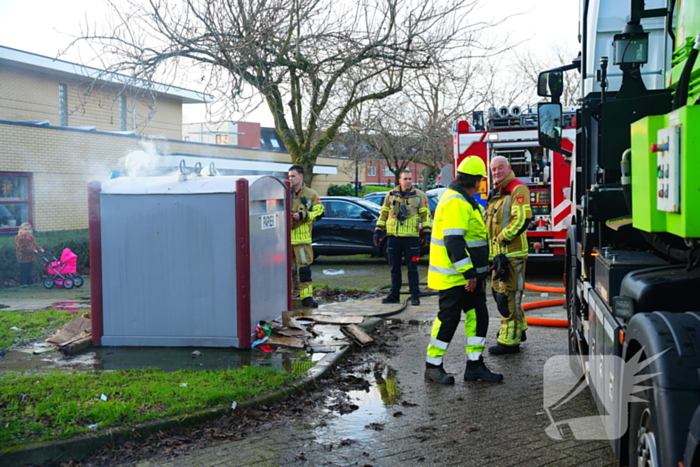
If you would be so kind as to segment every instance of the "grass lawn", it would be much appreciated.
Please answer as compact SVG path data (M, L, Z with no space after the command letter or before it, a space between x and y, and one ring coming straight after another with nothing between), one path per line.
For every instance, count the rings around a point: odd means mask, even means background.
M263 392L276 389L289 383L300 375L269 368L248 366L240 368L209 371L182 370L168 373L157 369L144 369L109 371L60 371L24 373L0 371L0 445L3 450L36 441L66 439L86 432L113 427L126 427L145 422L187 414L209 408L225 408ZM0 311L0 349L9 349L36 338L52 335L56 329L70 321L74 314L53 310L29 312ZM302 373L310 364L294 366Z

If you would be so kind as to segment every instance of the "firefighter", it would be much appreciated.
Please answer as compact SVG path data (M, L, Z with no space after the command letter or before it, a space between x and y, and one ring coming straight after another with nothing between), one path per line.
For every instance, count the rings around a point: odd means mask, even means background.
M411 297L411 304L415 306L420 305L420 299L418 264L420 257L420 245L430 245L431 221L428 200L424 192L413 187L411 172L405 171L401 173L399 186L387 193L382 206L380 216L376 224L374 236L374 244L381 250L381 245L386 240L386 249L391 269L391 287L389 295L383 299L381 303L400 303L399 297L402 281L401 265L404 260L408 271L409 290Z
M291 240L293 252L293 274L294 292L299 291L302 306L307 307L317 308L318 304L313 298L311 267L313 261L312 238L312 222L324 213L324 208L316 192L304 185L304 167L297 165L292 165L288 171L288 177L292 190L292 204L291 208L292 216Z
M522 304L522 298L524 287L525 267L529 248L526 233L533 216L530 204L530 193L526 184L516 178L507 159L502 156L495 156L491 162L492 179L495 185L489 195L485 212L485 218L489 236L489 261L493 263L492 292L502 319L497 344L489 348L490 353L497 355L520 352L520 343L526 338L525 331L527 327L526 319Z
M465 328L467 363L464 377L465 381L501 382L504 375L490 371L485 365L483 357L489 317L486 303L485 280L488 275L488 240L481 207L473 197L478 191L482 178L487 176L485 163L479 156L468 156L457 167L457 176L442 196L436 209L433 235L431 243L428 277L428 286L439 291L439 311L432 328L430 341L427 350L425 380L441 384L454 384L454 377L443 369L443 357L460 322L461 312L465 313Z

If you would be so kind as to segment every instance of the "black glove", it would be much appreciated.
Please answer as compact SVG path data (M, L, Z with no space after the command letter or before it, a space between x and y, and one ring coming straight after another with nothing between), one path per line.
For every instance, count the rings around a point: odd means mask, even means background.
M385 240L385 232L380 230L375 230L373 238L373 242L375 246L379 247L381 243Z
M495 280L503 281L507 280L509 273L509 262L507 257L503 254L499 254L495 256L495 257L491 266L491 271L496 271L492 278Z
M424 246L429 246L431 242L431 232L429 231L424 231L422 232L421 241L421 245Z

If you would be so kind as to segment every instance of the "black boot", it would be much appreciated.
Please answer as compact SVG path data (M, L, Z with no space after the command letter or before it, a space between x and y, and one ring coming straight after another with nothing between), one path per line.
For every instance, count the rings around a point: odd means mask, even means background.
M400 303L400 299L397 297L390 295L389 295L383 299L382 302L383 304L387 304Z
M501 382L503 379L503 374L492 372L485 364L482 356L477 361L468 360L464 376L464 381L478 381L480 380L486 382Z
M426 366L424 377L426 381L432 382L440 384L454 384L455 381L453 376L446 373L442 365L437 366L433 365Z
M318 303L311 297L306 297L301 301L301 305L305 307L318 308Z

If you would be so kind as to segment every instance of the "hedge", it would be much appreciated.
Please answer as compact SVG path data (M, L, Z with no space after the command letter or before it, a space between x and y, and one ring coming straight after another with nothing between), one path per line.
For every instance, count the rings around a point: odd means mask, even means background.
M328 196L355 196L355 187L351 184L346 185L330 185L328 189ZM358 196L361 197L368 193L389 191L391 189L384 186L365 185L363 188L358 191Z
M66 248L71 249L78 257L77 267L79 275L89 275L89 252L88 229L78 230L57 231L49 232L35 232L35 237L38 244L47 251L60 258L62 251ZM15 235L2 235L0 239L0 287L9 287L18 286L19 266L16 260L15 247ZM34 264L33 276L38 279L48 276L46 269L43 265L44 261L41 257L37 256L37 260Z

